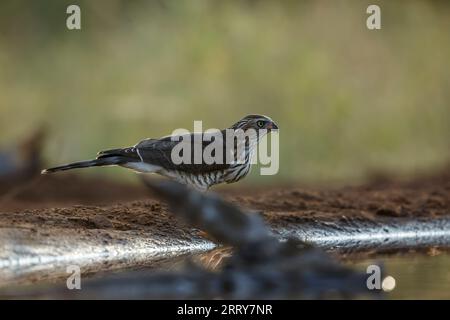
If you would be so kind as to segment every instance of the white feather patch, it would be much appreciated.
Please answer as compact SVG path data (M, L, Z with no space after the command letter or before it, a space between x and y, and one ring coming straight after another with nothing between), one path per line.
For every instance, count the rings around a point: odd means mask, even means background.
M141 162L130 162L125 164L124 164L121 166L137 171L137 172L148 173L153 173L157 172L161 170L161 167L159 166L149 164Z

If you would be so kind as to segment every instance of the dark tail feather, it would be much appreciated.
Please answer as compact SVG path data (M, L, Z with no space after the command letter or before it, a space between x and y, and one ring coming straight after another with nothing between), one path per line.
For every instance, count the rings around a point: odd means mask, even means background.
M42 170L41 174L46 174L55 172L68 170L81 168L85 168L97 166L119 165L127 162L126 158L119 156L113 156L109 157L102 157L97 159L77 162L72 163L51 168Z

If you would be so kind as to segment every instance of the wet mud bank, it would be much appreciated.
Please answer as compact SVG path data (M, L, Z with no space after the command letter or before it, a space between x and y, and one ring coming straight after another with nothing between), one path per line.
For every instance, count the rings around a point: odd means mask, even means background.
M128 187L108 182L62 176L48 180L40 180L13 193L5 193L0 211L0 287L43 281L58 281L67 277L67 266L78 265L85 276L115 270L155 267L171 268L187 257L198 256L209 258L220 256L214 253L218 245L205 234L174 217L164 202L157 199L143 187ZM291 237L307 241L333 252L361 252L373 250L397 250L436 247L450 248L450 173L446 171L436 175L405 182L379 180L362 186L335 189L309 188L294 186L219 189L219 193L227 200L252 213L262 215L274 235L281 240Z
M175 265L178 260L209 252L218 246L215 242L206 238L196 229L173 223L169 216L160 216L157 223L147 232L141 232L96 229L92 230L76 230L36 228L0 228L0 286L37 282L44 280L54 280L67 277L67 266L78 265L85 275L121 269L169 267ZM416 220L396 219L382 222L365 219L347 219L339 222L314 220L297 217L294 222L292 215L273 214L265 217L273 234L280 239L295 238L312 243L328 251L345 252L362 252L372 250L414 249L432 247L450 247L450 217L431 219L422 218Z
M450 247L450 217L430 219L425 218L409 219L385 219L378 221L359 219L354 220L345 218L338 222L331 221L307 220L301 219L296 223L292 223L291 218L288 222L282 218L270 219L273 233L282 239L291 237L308 242L312 243L327 250L336 250L344 252L362 252L366 250L419 249L431 247Z

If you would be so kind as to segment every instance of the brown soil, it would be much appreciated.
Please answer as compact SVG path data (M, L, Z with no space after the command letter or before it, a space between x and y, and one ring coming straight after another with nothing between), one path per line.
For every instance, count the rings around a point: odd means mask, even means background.
M148 199L149 192L143 186L124 183L94 177L86 178L85 177L70 173L69 174L51 175L39 175L29 181L11 186L0 182L0 211L14 211L25 209L64 207L75 205L104 205L141 199Z
M364 185L329 189L319 188L302 188L291 186L272 188L265 190L260 189L255 192L244 192L241 196L237 191L232 191L232 200L247 207L265 212L285 212L318 218L320 217L339 218L344 216L372 218L383 217L436 217L450 214L450 170L446 171L436 175L428 176L408 181L397 181L378 178Z
M41 176L26 184L3 192L0 196L0 227L39 226L76 229L145 230L148 226L153 225L158 216L168 216L166 205L155 199L144 186L123 184L98 178L84 178L71 174ZM314 218L341 219L343 217L362 217L372 219L379 217L406 217L421 216L436 217L450 214L450 169L438 174L404 182L379 179L365 185L325 190L321 188L302 188L294 186L264 187L256 187L236 184L219 190L227 199L249 209L266 213L282 213Z

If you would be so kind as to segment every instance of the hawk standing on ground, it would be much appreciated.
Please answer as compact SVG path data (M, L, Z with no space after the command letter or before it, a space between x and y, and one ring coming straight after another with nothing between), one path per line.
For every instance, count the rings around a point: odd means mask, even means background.
M72 163L43 170L42 174L87 167L116 165L134 170L140 173L157 173L193 187L203 191L216 184L237 182L249 173L251 165L250 161L260 139L267 133L278 128L270 117L259 115L248 115L227 129L212 133L192 133L185 135L163 137L159 139L146 139L131 147L107 150L99 152L96 159ZM173 152L179 143L186 143L186 139L192 150L200 150L201 154L211 143L220 139L223 146L222 161L206 162L202 158L201 162L189 161L177 164L173 158ZM245 140L232 138L231 148L227 148L226 140L230 132L242 131L245 135L250 131L255 132L254 138L246 136ZM232 153L234 161L227 161L226 155ZM190 159L195 161L195 155L191 153Z

